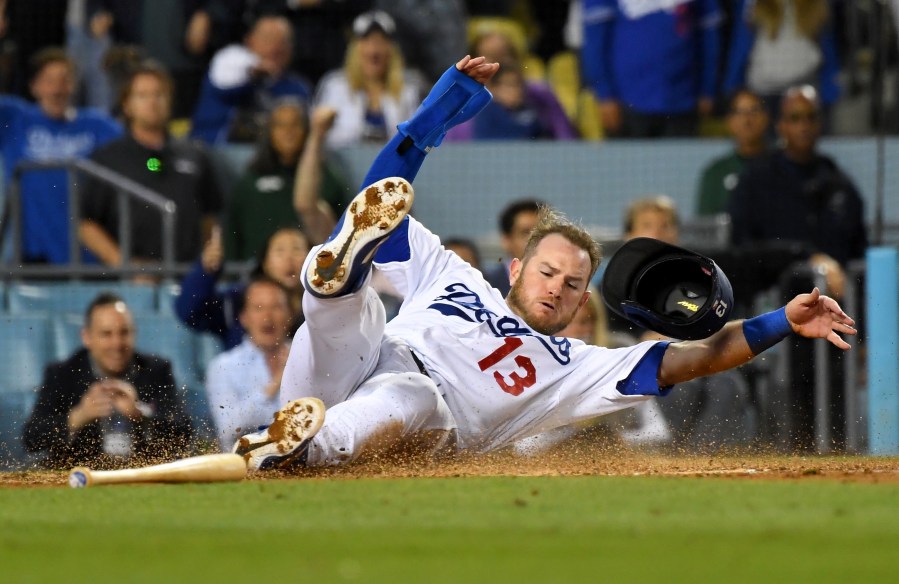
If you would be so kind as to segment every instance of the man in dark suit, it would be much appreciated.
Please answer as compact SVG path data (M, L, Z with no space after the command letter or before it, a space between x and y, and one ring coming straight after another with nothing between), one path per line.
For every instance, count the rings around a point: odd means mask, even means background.
M106 467L176 458L186 453L193 431L178 396L170 362L157 356L139 353L134 350L135 327L131 313L121 298L106 291L98 295L88 306L81 335L84 346L68 359L47 367L34 410L24 429L25 448L31 452L48 451L47 466L57 468L65 468L77 464Z

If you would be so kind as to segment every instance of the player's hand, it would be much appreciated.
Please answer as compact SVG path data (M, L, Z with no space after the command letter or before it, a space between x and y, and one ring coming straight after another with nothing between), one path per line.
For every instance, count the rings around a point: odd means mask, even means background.
M319 106L313 110L310 122L310 128L311 134L318 136L324 136L332 127L337 115L337 110L333 108L325 106Z
M794 331L801 336L809 338L824 338L839 348L846 350L851 346L843 340L839 333L853 335L857 333L854 327L855 321L846 314L835 300L827 296L822 295L816 286L811 293L798 295L786 305L786 316Z
M216 225L212 227L210 238L205 244L201 254L201 263L204 271L208 274L212 274L218 271L222 266L224 255L221 232L221 227Z
M473 58L469 55L465 55L456 65L457 69L482 84L486 84L496 73L499 69L499 63L488 63L483 56Z
M709 97L700 97L697 103L697 112L699 116L703 118L711 116L714 110L714 99Z

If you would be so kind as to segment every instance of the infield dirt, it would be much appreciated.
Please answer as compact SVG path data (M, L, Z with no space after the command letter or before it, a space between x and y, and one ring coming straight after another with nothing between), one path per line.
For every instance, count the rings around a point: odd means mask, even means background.
M855 455L824 456L820 455L790 455L754 452L700 455L696 454L650 452L617 445L601 445L581 440L533 457L522 457L507 451L483 455L462 455L449 459L435 460L405 455L374 455L357 463L343 467L306 469L291 473L274 471L251 473L248 480L296 480L431 477L522 476L638 476L730 477L736 479L799 480L832 480L846 482L899 484L899 457L879 457ZM67 471L28 470L0 473L0 488L67 486Z

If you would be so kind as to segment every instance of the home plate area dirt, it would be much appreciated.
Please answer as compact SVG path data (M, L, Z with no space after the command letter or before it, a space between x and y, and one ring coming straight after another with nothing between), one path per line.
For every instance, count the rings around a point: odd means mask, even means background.
M737 480L830 480L846 482L899 484L899 457L879 457L855 455L790 455L760 452L733 452L702 455L678 452L650 452L614 444L600 444L590 441L574 441L552 451L525 458L507 450L485 455L462 455L438 460L403 454L374 454L354 464L338 467L249 473L248 480L307 480L381 478L512 476L624 476L721 477ZM67 471L30 470L0 473L0 488L67 486Z

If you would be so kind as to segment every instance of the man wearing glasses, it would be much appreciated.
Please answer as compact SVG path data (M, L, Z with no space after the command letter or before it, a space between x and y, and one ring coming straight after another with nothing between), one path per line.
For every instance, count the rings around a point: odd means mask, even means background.
M863 257L867 243L862 200L857 189L849 178L833 160L816 151L822 127L821 106L816 90L808 85L789 88L783 98L777 128L782 147L746 165L727 207L732 219L732 243L737 246L775 242L792 243L805 248L813 268L827 276L828 294L841 298L845 284L842 269L849 260Z

